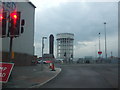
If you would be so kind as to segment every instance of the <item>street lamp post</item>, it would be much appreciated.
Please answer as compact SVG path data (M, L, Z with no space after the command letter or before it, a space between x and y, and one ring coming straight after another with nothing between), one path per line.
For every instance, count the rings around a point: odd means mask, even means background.
M43 56L44 44L44 39L47 39L47 37L42 37L42 58L41 67L41 71L43 71Z
M105 34L105 59L107 59L107 50L106 39L106 22L104 22L104 26Z
M101 51L100 44L100 31L99 34L99 53ZM99 60L101 57L100 58L101 54L99 54L99 55Z
M94 45L95 47L95 61L97 57L97 53L96 44Z

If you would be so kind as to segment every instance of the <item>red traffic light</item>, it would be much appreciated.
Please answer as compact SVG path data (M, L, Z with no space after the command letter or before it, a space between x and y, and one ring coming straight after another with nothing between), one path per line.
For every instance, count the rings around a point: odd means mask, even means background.
M0 14L0 22L2 22L3 18L3 16L4 15Z
M0 20L2 20L3 19L3 15L1 13L0 15Z
M1 28L2 30L2 37L6 37L6 29L7 17L7 12L2 12L4 13L0 13L0 27L3 27Z
M21 21L20 16L21 18L21 13L17 11L12 12L10 14L9 25L8 29L10 30L10 36L18 37L20 33L20 19Z
M18 13L16 12L12 12L10 15L12 19L18 19Z

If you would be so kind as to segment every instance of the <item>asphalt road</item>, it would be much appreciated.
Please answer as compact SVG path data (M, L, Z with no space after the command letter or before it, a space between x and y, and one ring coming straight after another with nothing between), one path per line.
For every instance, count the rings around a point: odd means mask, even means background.
M41 88L118 88L118 66L114 64L113 65L111 64L71 64L69 65L61 65L62 71L57 77L40 87Z

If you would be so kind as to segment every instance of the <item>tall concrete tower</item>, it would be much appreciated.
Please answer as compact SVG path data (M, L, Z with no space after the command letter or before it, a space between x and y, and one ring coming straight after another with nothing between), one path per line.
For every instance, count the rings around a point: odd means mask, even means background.
M49 54L53 54L54 56L54 36L51 34L49 37Z
M70 33L60 33L58 34L57 35L57 58L60 59L65 59L65 57L68 61L68 59L73 58L73 44L74 38L74 34Z

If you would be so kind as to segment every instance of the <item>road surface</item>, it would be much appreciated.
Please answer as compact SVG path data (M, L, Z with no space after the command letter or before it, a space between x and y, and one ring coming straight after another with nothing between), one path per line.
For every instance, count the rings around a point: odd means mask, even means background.
M70 64L66 65L61 65L62 71L58 76L49 82L40 87L41 88L118 88L118 66L115 64Z

